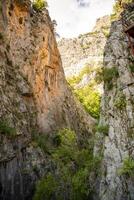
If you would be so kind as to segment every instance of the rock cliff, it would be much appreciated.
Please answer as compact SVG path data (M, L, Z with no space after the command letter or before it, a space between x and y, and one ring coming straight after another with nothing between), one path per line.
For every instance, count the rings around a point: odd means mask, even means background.
M97 184L96 191L98 195L94 199L107 200L134 200L134 122L134 68L134 61L126 35L123 30L122 23L120 20L112 23L112 25L109 17L105 17L98 20L93 32L85 34L73 39L63 39L58 42L59 50L60 50L66 77L68 78L74 75L78 77L87 62L89 67L96 66L103 67L104 91L101 103L101 115L98 127L98 132L96 135L96 143L94 151L95 155L99 155L103 157L102 162L101 177ZM74 88L76 89L90 83L95 77L93 74L89 76L84 74L79 83ZM110 33L107 32L110 27ZM133 21L132 17L131 21Z
M31 136L33 132L52 135L59 129L67 127L73 130L75 130L78 135L91 134L94 121L91 117L84 112L78 102L76 103L71 91L68 86L65 79L60 57L53 31L53 26L47 10L37 12L32 9L30 1L26 0L1 0L0 5L0 75L0 142L0 200L23 200L32 198L35 182L45 173L47 157L33 142Z
M103 83L99 81L96 81L99 73L100 73L103 66L103 54L105 45L109 34L110 24L110 16L105 16L98 19L95 26L91 32L81 35L77 38L67 39L61 39L58 43L59 50L61 55L63 66L66 78L71 85L75 90L84 88L85 87L89 85L90 85L94 92L96 92L101 96L103 92Z
M109 32L110 24L110 18L109 16L105 16L103 17L98 19L95 26L91 32L81 35L77 38L67 39L61 39L58 43L59 50L61 54L61 59L62 57L64 71L67 78L76 75L78 75L84 66L88 63L92 66L100 66L101 68L103 61L103 57L104 47L106 43Z
M101 134L97 134L99 139L98 147L103 149L103 163L102 178L100 184L100 196L99 196L101 200L123 200L134 199L134 176L133 178L134 170L134 131L134 76L133 70L134 64L134 59L132 55L128 44L128 40L125 33L124 33L121 21L120 20L112 23L110 31L110 35L107 41L104 52L104 94L102 100L102 109L100 123ZM104 135L103 141L102 139L102 135ZM98 151L97 147L94 151ZM107 131L103 131L107 128Z

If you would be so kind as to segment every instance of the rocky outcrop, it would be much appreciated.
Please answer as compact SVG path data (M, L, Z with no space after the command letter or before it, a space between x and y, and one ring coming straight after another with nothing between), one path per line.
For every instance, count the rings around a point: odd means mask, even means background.
M96 82L99 73L101 73L101 70L103 66L103 54L105 45L109 34L110 24L110 16L105 16L103 17L98 19L95 26L91 32L81 35L77 38L69 39L62 39L58 42L59 52L60 50L65 75L68 81L75 90L80 89L90 85L93 90L101 95L102 95L103 91L103 83L99 81ZM75 82L75 85L73 80L77 80L75 79L79 80Z
M43 153L40 148L33 144L31 136L32 132L52 135L53 133L62 128L68 127L76 131L78 135L89 134L92 132L92 128L94 121L90 116L86 114L78 103L77 104L68 86L65 79L60 57L53 31L53 26L47 10L36 12L31 7L30 1L8 0L1 0L0 25L0 109L0 141L0 200L22 200L26 199L30 200L32 197L35 182L45 173L47 157Z
M77 38L69 39L61 39L58 43L59 50L61 54L61 59L62 57L64 71L67 78L76 75L78 75L83 68L87 63L91 66L100 66L101 68L103 61L103 55L104 49L107 39L108 33L109 35L110 21L110 17L108 16L104 16L106 17L99 18L97 21L95 26L91 32L81 35Z
M101 179L99 192L100 194L98 198L102 200L130 200L134 199L134 178L132 174L134 169L132 165L134 157L134 80L133 65L134 61L133 57L130 52L128 45L128 41L126 36L123 30L121 21L117 21L112 23L110 32L110 36L107 41L105 48L104 65L104 76L105 76L105 72L110 73L114 70L113 76L110 76L110 79L107 77L104 77L105 81L104 86L104 95L102 101L102 110L101 114L100 125L103 129L107 126L109 127L109 131L104 134L102 133L98 135L101 139L99 140L99 144L95 150L96 153L100 147L103 149L103 162L102 179ZM102 141L102 135L105 137ZM124 171L121 169L124 169L124 165L126 167Z

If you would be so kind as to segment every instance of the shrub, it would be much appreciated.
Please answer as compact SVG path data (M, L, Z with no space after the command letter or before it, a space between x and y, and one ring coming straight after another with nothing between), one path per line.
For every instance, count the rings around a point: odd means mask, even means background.
M36 188L36 192L34 196L33 200L42 200L46 199L47 200L51 199L54 194L54 191L55 193L57 187L57 183L53 176L52 177L51 173L50 173L40 181L37 184Z
M66 81L72 86L75 86L77 84L81 81L81 77L77 76L74 76L70 78Z
M34 0L33 5L33 9L37 11L41 11L43 9L48 6L47 2L44 0Z
M121 110L126 107L126 98L124 94L120 94L115 100L114 105L117 109Z
M75 200L82 200L87 199L89 191L89 187L88 182L89 174L88 169L84 168L86 169L82 169L80 170L73 176L72 181L73 190L72 193L72 199Z
M96 73L95 80L97 84L99 84L103 82L104 81L103 78L103 73L102 68L98 68L96 71Z
M14 138L16 136L16 132L15 128L11 127L8 123L9 122L4 121L0 121L0 134L2 134L7 136L11 138Z
M130 157L129 157L124 160L122 168L119 170L120 175L123 175L134 176L134 159Z
M127 132L128 136L128 137L133 139L134 137L134 128L128 128Z
M34 143L34 145L40 147L42 151L44 151L46 153L50 154L50 149L52 148L50 148L52 145L51 141L49 140L51 140L49 136L47 134L37 133L33 131L32 134L32 140Z
M91 73L92 70L90 66L86 65L81 71L79 75L78 76L74 76L70 78L67 80L68 82L71 86L75 86L76 84L80 83L81 79L82 81L83 76L87 74L87 75Z
M85 87L74 91L76 96L82 104L87 112L93 117L97 119L99 118L100 112L100 108L101 94L100 96L99 92L93 90L95 89L93 88L89 85L87 86L85 86Z
M56 148L52 150L51 159L51 169L55 169L54 170L50 170L50 173L37 183L36 190L34 198L34 200L55 199L61 200L66 198L66 199L73 200L84 200L89 199L91 192L94 188L89 184L89 180L90 174L94 172L95 172L97 176L99 172L100 163L101 159L93 156L93 152L92 152L87 144L87 148L80 148L77 141L77 137L74 131L72 131L68 129L64 129L60 131L56 134L56 138L58 138L58 143L60 137L60 142Z
M54 150L53 155L52 155L54 160L57 160L62 159L62 160L65 164L71 160L69 159L73 159L74 153L74 148L75 150L77 149L77 145L75 132L72 131L68 129L62 129L64 130L60 130L58 134L60 138L60 144L57 149Z
M124 10L122 6L122 3L127 3L125 4L130 3L134 2L132 1L134 0L125 0L119 1L121 0L116 0L115 4L113 8L113 12L112 17L113 20L117 20L120 16L121 12Z
M100 105L101 97L100 92L94 89L96 85L101 83L103 81L99 79L100 75L101 73L102 75L102 69L98 68L92 67L87 64L81 71L79 75L77 76L71 77L73 78L68 79L69 84L72 86L74 94L75 94L77 98L82 104L86 111L93 117L97 119L99 118L100 112ZM96 79L91 81L90 82L89 84L81 88L77 89L74 87L82 81L84 75L90 75L91 73L95 73L96 75Z
M98 125L96 129L96 131L102 133L107 136L108 136L109 129L109 125Z
M106 38L108 38L110 34L110 31L108 27L102 27L102 31Z
M130 68L131 73L134 73L134 64L130 64L132 65L129 65L129 70Z
M104 82L106 85L109 91L110 90L113 88L113 79L120 77L119 76L119 75L118 71L116 67L111 67L113 68L104 68L103 72L103 76Z

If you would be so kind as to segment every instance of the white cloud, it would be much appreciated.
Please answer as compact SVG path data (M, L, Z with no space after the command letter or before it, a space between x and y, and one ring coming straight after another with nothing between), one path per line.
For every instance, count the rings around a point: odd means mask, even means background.
M62 37L74 37L82 33L88 32L92 30L92 29L95 24L96 19L107 14L110 14L112 10L112 7L114 0L48 0L49 8L48 7L50 14L51 18L56 20L58 25L57 27L57 31L60 35Z

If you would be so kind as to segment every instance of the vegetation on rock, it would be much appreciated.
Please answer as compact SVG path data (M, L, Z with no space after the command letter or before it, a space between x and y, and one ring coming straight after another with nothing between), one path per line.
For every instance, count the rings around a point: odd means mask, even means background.
M51 153L50 160L51 164L55 170L51 170L42 180L37 183L35 195L33 200L39 200L50 199L53 197L58 200L63 199L66 195L66 199L71 200L85 200L89 198L94 189L94 187L89 180L91 174L95 176L99 175L99 169L101 158L95 157L93 155L91 144L88 143L85 147L81 147L78 143L78 139L76 135L73 131L66 129L62 129L64 130L59 131L55 138L58 142L56 147L51 149Z
M109 90L111 90L113 87L113 80L117 79L119 76L119 75L118 71L116 67L111 67L113 68L104 68L103 73L103 78L104 82L108 89Z
M130 177L134 176L134 159L130 157L129 157L124 160L122 168L119 170L120 175L123 175L132 176Z
M111 18L112 22L114 20L118 20L120 16L121 13L124 9L122 5L125 3L128 4L126 3L131 3L134 1L132 0L123 0L119 1L121 0L116 0L115 5L113 7L113 15L112 13Z
M131 73L134 73L134 64L133 64L129 65L129 66Z
M97 84L101 82L99 79L99 82L97 76L98 78L99 69L97 68L96 70L89 66L85 66L82 70L78 76L73 76L72 78L68 79L68 83L70 84L73 89L74 94L75 94L78 99L82 104L87 112L93 117L97 119L99 118L100 112L100 106L101 96L99 92L95 89L94 88ZM78 87L74 87L81 82L84 76L85 75L89 75L93 73L96 73L96 80L92 81L83 87L77 88Z
M117 108L121 110L126 107L126 98L124 94L119 94L117 98L115 99L114 106Z
M16 132L15 128L11 127L7 121L2 121L1 119L0 124L0 134L2 134L10 138L14 138L16 136Z
M33 9L37 11L39 11L43 9L48 6L47 1L45 0L34 0L33 3Z
M47 176L37 183L36 192L34 197L33 200L42 200L46 199L47 200L51 199L53 195L56 190L57 186L57 183L53 176L51 174L51 173L47 175Z
M97 119L99 119L100 113L100 107L101 95L91 87L90 83L89 85L85 86L84 88L78 89L75 90L75 93L77 97L84 107L87 112L93 117Z
M80 82L85 74L86 75L87 75L91 73L92 72L92 68L90 66L86 65L81 71L78 76L74 76L70 78L67 80L71 86L75 86L76 84L80 83Z
M99 125L96 127L96 131L102 133L107 136L108 136L109 129L109 125Z

